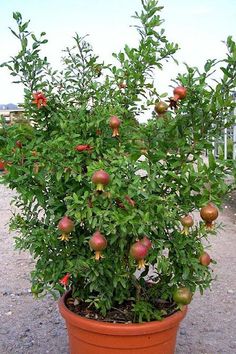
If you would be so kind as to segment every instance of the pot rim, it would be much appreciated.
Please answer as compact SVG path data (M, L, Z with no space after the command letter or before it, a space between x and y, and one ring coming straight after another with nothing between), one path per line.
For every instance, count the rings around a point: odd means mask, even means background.
M117 323L112 323L91 319L86 318L74 313L68 309L65 303L66 300L70 294L70 291L67 291L59 300L59 310L63 318L69 323L73 324L73 326L81 328L88 330L88 327L91 332L102 333L102 334L125 335L127 336L132 335L138 335L147 333L161 332L173 327L178 326L178 323L183 320L187 312L187 306L184 306L182 311L178 311L162 320L158 321L153 321L141 323L129 323L125 324Z

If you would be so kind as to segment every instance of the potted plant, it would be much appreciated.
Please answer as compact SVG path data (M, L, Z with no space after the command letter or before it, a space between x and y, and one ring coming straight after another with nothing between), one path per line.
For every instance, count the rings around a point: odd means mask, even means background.
M186 71L178 76L167 93L161 93L154 84L153 76L166 60L172 59L179 46L168 41L162 27L161 8L156 0L142 1L142 12L135 14L140 41L136 49L125 45L124 50L113 55L118 64L106 65L99 60L86 40L76 33L73 47L64 49L63 69L53 70L46 58L40 57L40 48L47 42L44 31L38 36L28 30L29 22L24 22L19 12L13 14L19 28L11 30L20 42L19 53L5 64L15 78L25 86L25 116L33 130L32 139L21 141L13 134L4 149L4 154L12 163L4 180L7 185L17 191L16 203L20 210L11 220L11 228L20 231L15 239L17 249L30 251L35 260L35 267L32 273L32 293L38 298L48 292L63 295L59 303L60 310L67 323L71 353L87 354L102 353L173 353L178 326L195 291L199 289L201 293L209 287L213 278L211 265L215 263L211 258L206 241L218 229L215 223L222 198L230 187L225 184L224 176L230 167L222 159L216 160L211 153L212 144L225 126L233 121L232 111L235 106L232 95L235 85L235 43L230 36L227 40L227 57L222 60L208 60L202 70L185 65ZM217 65L221 67L222 77L214 87L211 81L211 75ZM200 223L192 214L200 209ZM147 117L146 123L139 123L141 113ZM203 154L206 150L209 154L206 163Z

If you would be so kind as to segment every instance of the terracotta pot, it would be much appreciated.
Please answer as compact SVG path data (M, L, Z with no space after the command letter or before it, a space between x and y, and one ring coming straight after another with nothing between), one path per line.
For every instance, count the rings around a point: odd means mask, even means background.
M115 324L88 319L80 316L70 311L65 305L65 301L69 295L67 292L59 301L59 309L66 322L69 338L70 354L174 354L177 333L180 322L185 316L188 308L184 307L183 311L179 311L161 321L154 321L141 324Z

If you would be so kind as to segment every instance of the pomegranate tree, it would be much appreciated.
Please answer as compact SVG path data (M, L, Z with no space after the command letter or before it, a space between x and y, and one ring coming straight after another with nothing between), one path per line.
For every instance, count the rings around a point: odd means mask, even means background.
M16 207L11 222L11 228L17 231L16 246L22 250L29 250L36 260L32 274L32 287L34 294L42 296L48 292L62 294L71 288L70 304L78 301L87 314L93 313L109 318L111 309L117 308L124 322L135 321L152 321L168 315L191 301L193 295L199 288L202 294L214 279L214 263L203 247L219 229L217 219L223 196L233 187L225 184L225 176L233 167L231 162L212 156L212 143L218 141L224 128L235 121L231 115L235 107L232 94L235 90L235 57L236 45L230 35L226 41L226 57L208 61L200 69L186 65L181 74L160 84L159 69L167 69L168 63L174 56L179 46L169 41L164 31L158 0L143 0L141 12L135 15L138 32L137 46L127 45L114 54L112 64L103 62L93 50L85 37L74 36L74 43L63 51L62 68L55 71L42 53L46 53L46 34L35 34L19 12L15 12L16 27L12 30L19 44L19 49L5 65L16 80L22 83L24 117L15 124L2 126L0 130L0 159L8 170L0 179L14 191ZM211 74L216 69L217 86L212 85ZM126 308L131 309L126 317Z

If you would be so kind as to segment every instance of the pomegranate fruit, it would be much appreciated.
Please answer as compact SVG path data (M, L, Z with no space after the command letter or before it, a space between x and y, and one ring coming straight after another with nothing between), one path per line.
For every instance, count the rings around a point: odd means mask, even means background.
M138 261L138 269L145 267L145 257L146 257L148 253L148 248L140 241L138 241L132 245L130 249L130 253L131 257Z
M213 222L213 221L217 219L219 213L217 207L212 203L208 203L207 205L201 208L200 213L201 218L205 221L205 224L206 228L211 229L214 227Z
M186 88L182 86L179 86L175 88L173 92L174 93L174 97L173 97L175 101L181 100L185 98L187 94L187 90Z
M180 221L183 226L183 228L182 233L186 235L190 234L189 233L189 228L193 226L194 222L194 221L191 215L189 214L187 215L186 215L180 219Z
M68 216L64 216L60 221L58 224L58 228L62 233L62 235L58 238L63 241L68 241L70 237L69 238L69 234L73 231L74 227L74 223Z
M160 101L156 103L154 108L155 112L159 115L162 115L167 112L168 108L168 104L164 103L166 102Z
M152 246L152 244L150 240L147 236L144 236L143 239L140 240L141 243L149 250Z
M107 245L107 241L104 235L101 234L100 231L96 231L92 236L89 241L89 245L91 249L95 251L95 260L100 260L100 258L103 258L102 253L103 250L106 249Z
M186 88L182 86L179 86L175 88L173 92L174 94L174 96L169 99L169 104L170 108L177 108L177 104L179 100L181 100L185 98L187 94L187 90Z
M119 128L121 123L120 119L116 116L112 116L111 118L110 116L110 120L109 124L113 132L112 137L116 137L119 136Z
M208 266L211 262L211 258L209 254L206 252L204 252L199 258L199 260L200 264L204 266Z
M182 288L178 288L173 294L173 299L176 304L181 305L186 305L190 303L192 299L193 293L189 290L191 289L184 287L180 287Z
M99 170L95 172L92 177L92 182L97 186L96 190L100 192L103 192L104 190L104 186L110 183L110 177L108 173L107 173L103 170Z

